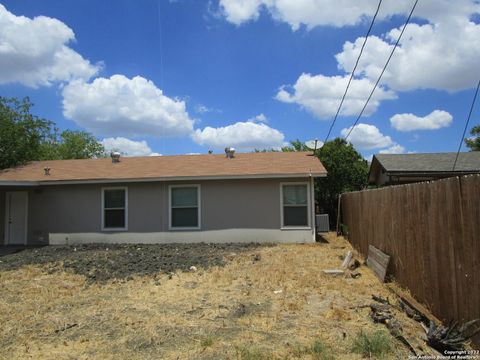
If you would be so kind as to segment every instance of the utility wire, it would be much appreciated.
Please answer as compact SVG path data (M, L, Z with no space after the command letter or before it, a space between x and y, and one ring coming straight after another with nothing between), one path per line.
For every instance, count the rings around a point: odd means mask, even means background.
M350 135L355 127L362 116L377 87L390 61L399 43L408 24L417 5L418 0L416 0L403 27L401 32L384 66L366 102L357 118L345 138L346 141Z
M159 44L160 70L159 68L160 75L160 79L159 81L160 85L160 89L165 93L165 88L164 67L163 50L164 46L163 45L163 41L162 37L164 36L162 26L162 17L161 0L158 0L157 3L158 27L159 41L158 46ZM162 135L161 144L161 150L164 154L166 149L165 146L165 141ZM161 131L163 135L165 131L162 127Z
M361 49L350 77L344 93L335 115L326 137L323 143L326 143L336 122L338 116L343 104L349 89L351 82L353 78L361 57L371 31L379 11L381 5L383 0L380 0L375 13L362 45Z
M470 109L465 126L461 140L458 148L453 166L452 171L455 171L456 164L458 159L462 144L463 144L465 136L468 126L474 107L479 90L480 86L480 80L479 80Z

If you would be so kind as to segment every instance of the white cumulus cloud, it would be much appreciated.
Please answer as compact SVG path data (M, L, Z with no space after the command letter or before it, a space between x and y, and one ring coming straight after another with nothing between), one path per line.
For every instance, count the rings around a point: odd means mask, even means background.
M237 25L258 19L262 10L268 12L276 20L288 23L293 30L297 30L302 23L310 28L320 25L343 26L356 24L362 20L362 18L368 15L373 15L375 8L375 4L368 0L299 0L220 0L220 8L227 21Z
M20 83L29 87L48 86L55 82L62 81L69 81L77 78L88 79L99 71L100 65L93 65L79 54L70 48L68 44L75 40L75 35L72 29L62 22L54 18L39 16L32 19L22 16L16 16L9 11L0 3L0 83Z
M229 146L252 149L257 148L279 148L285 144L285 139L284 134L277 130L270 127L265 124L247 121L245 122L238 122L232 125L217 128L207 127L202 130L197 129L192 136L193 140L200 145L205 145L214 148L223 148Z
M442 22L419 25L414 23L409 24L382 78L382 84L398 91L406 91L418 89L436 89L450 91L456 91L473 87L478 79L471 75L476 73L480 56L480 24L476 24L465 17L452 21L442 20ZM377 79L401 30L396 28L387 33L384 39L372 35L368 40L366 45L356 73L361 74L372 80ZM352 42L346 42L343 46L343 51L335 56L340 69L350 72L353 68L364 38L359 38Z
M251 20L255 20L258 18L260 11L260 7L266 2L262 0L220 0L220 6L224 15L229 22L239 25L244 22Z
M396 92L420 89L437 89L451 92L471 88L475 85L477 80L472 74L476 74L480 55L480 24L472 19L473 15L480 13L480 2L472 0L460 0L455 2L447 0L426 0L419 2L414 18L407 28L382 78L380 85L376 90L365 111L365 116L374 113L383 100L396 98ZM278 100L289 103L295 103L307 109L319 118L328 119L334 115L344 93L348 79L357 59L364 37L343 43L343 51L335 56L342 75L334 76L302 74L291 88L281 87L276 96ZM259 7L267 10L276 18L289 23L294 29L301 23L310 27L320 25L330 25L341 26L355 23L373 13L372 2L368 5L360 0L298 0L272 0L263 2ZM400 32L401 28L395 28L380 36L370 36L363 53L360 62L339 116L358 115L382 70ZM382 4L379 20L396 15L406 15L414 2L393 1ZM353 19L345 22L335 21L335 15L329 17L334 23L319 20L322 15L315 15L316 10L325 13L332 11L342 14L344 10L349 12ZM307 13L301 15L301 6L304 2ZM318 22L310 21L308 16L313 16ZM296 22L291 20L295 16L299 16ZM422 23L414 23L421 18Z
M390 118L390 122L392 127L400 131L427 130L434 130L442 128L447 127L452 123L453 118L451 114L445 111L439 110L435 110L427 115L423 117L418 116L410 113L398 114L395 115Z
M384 135L380 131L376 126L362 123L358 123L355 127L349 136L348 141L352 143L355 148L362 149L370 149L390 147L390 146L395 145L390 136ZM341 135L345 137L350 131L352 127L341 129Z
M261 122L268 123L268 118L262 113L261 113L247 120L247 121L254 122Z
M390 147L386 149L380 150L379 153L384 154L402 154L406 152L405 148L402 146L398 144L395 144Z
M193 130L193 121L188 115L184 101L173 99L164 95L161 89L157 88L153 82L139 76L130 79L122 75L114 75L109 78L97 78L91 83L79 80L74 81L65 86L62 91L63 99L63 112L64 116L97 135L114 136L125 134L132 136L177 136L190 134Z
M200 114L208 113L210 112L221 113L222 111L220 109L212 108L206 106L202 104L197 104L194 109L194 111Z
M285 87L280 88L276 96L277 100L288 103L295 103L305 108L321 119L328 119L335 115L348 82L349 76L336 76L312 75L304 73L298 78L291 91L287 91ZM374 83L367 79L353 79L350 86L348 94L343 104L340 115L347 116L358 115L365 103L374 85ZM395 99L396 94L379 86L365 110L364 114L367 116L376 111L382 100Z
M289 24L293 30L297 30L303 23L308 29L318 26L332 26L339 27L355 25L372 17L376 9L376 2L369 0L220 0L219 3L221 12L228 22L239 25L245 22L257 20L263 10L277 20ZM454 20L467 17L471 14L480 11L480 5L474 0L421 0L417 6L415 15L430 21L438 21L446 19ZM378 15L378 20L387 19L394 15L407 15L414 1L389 1L382 3L381 9Z
M107 152L115 151L119 151L125 156L157 156L162 155L158 153L153 152L145 140L140 141L136 141L126 138L122 137L118 137L114 138L113 137L109 138L104 138L101 142Z

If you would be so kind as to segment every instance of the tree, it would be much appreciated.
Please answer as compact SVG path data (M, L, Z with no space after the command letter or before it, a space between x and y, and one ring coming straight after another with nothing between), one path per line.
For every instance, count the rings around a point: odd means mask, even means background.
M30 161L64 159L81 159L105 156L104 147L89 132L65 130L59 135L54 123L31 114L30 110L33 105L27 97L22 100L0 97L0 169L12 167L26 163Z
M347 143L344 139L338 138L325 143L323 147L315 151L316 156L320 159L327 171L327 176L323 178L317 178L315 181L315 197L322 211L328 213L332 224L336 223L337 213L337 207L339 195L344 192L359 190L365 188L368 182L368 162L356 151L352 145ZM291 146L285 147L281 150L285 152L298 151L312 151L305 146L305 144L297 140L291 142Z
M345 192L360 190L366 187L368 182L368 162L355 149L351 144L347 143L344 139L337 138L331 141L326 142L322 148L316 151L317 155L327 171L327 176L323 178L317 178L315 184L315 196L321 208L329 214L332 224L336 222L337 212L337 207L339 195Z
M285 152L304 151L308 151L311 149L308 149L304 143L303 143L298 139L294 141L292 141L290 142L291 146L286 146L281 148L282 151Z
M0 97L0 169L11 167L34 160L39 160L41 156L41 144L50 136L53 123L47 120L35 116L30 113L30 108L33 105L27 97L22 100Z
M473 127L470 131L470 134L474 137L465 139L465 142L466 146L470 148L470 151L480 151L480 125L478 125Z
M105 157L105 150L102 144L97 141L94 136L87 132L83 131L78 131L66 130L61 133L59 137L56 134L51 137L49 141L45 142L42 147L42 158L46 160L59 159L84 159L100 157Z

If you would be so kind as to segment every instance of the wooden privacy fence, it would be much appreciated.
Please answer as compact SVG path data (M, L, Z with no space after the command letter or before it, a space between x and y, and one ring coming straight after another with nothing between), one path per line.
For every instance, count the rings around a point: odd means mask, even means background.
M367 257L369 243L391 256L388 272L403 286L409 289L414 297L428 306L434 315L445 321L454 320L465 321L480 317L480 175L472 175L459 178L452 178L430 182L402 185L342 194L341 199L341 219L348 229L348 239L357 250Z

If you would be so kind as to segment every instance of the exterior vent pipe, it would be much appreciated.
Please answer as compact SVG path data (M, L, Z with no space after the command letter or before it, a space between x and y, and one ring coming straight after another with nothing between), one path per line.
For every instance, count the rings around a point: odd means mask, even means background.
M226 157L230 159L234 158L235 150L233 147L226 147L225 150Z
M110 157L111 155L112 163L116 163L120 162L120 156L121 156L120 152L111 152Z

